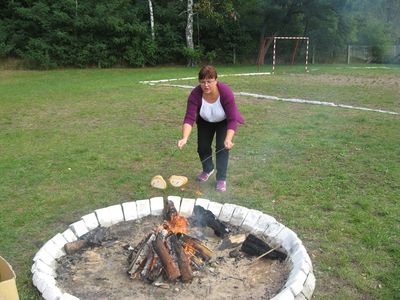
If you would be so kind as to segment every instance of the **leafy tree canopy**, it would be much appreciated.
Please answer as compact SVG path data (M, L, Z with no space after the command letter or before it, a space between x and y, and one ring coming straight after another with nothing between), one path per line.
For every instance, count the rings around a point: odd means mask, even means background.
M194 0L193 11L193 39L195 46L193 53L187 53L185 41L185 30L187 19L187 2L182 0L152 0L155 26L155 39L151 37L149 0L115 0L111 1L99 0L8 0L0 2L0 58L14 57L22 59L31 66L39 68L47 68L65 66L86 67L139 66L160 64L183 63L188 55L196 56L201 60L229 63L236 60L243 62L255 62L260 41L267 36L309 36L312 48L321 62L338 60L348 44L358 44L375 46L375 62L383 61L385 47L400 42L400 2L396 0L323 0L291 1L275 0ZM282 46L283 50L289 51L290 46Z

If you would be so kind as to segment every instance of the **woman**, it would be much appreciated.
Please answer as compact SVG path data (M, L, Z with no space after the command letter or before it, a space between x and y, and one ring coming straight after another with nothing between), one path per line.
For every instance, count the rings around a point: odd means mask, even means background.
M182 127L182 137L178 142L178 148L182 149L186 143L191 133L194 122L197 122L198 138L198 149L197 149L202 166L202 172L197 176L197 180L204 183L214 172L214 165L212 157L212 142L215 134L216 140L216 190L221 192L226 191L226 177L229 155L229 150L234 146L233 139L238 123L243 124L244 120L237 109L233 93L227 84L222 83L217 80L217 73L214 67L209 65L203 67L199 72L198 77L200 85L194 88L188 97L187 108Z

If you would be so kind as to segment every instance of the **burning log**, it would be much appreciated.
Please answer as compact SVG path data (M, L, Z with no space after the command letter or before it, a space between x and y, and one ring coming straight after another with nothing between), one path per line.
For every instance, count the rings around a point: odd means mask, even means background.
M196 205L193 210L193 218L192 216L193 224L194 226L198 226L203 227L207 226L213 229L215 234L219 237L224 237L229 233L229 229L221 222L217 219L215 215L209 210L207 210L200 206Z
M172 201L167 201L163 214L165 221L137 245L129 257L130 265L128 271L132 279L140 277L141 279L149 282L153 282L160 276L164 274L170 282L180 278L184 282L190 281L193 277L192 266L199 270L211 259L213 252L199 240L191 237L186 234L188 230L188 222L186 218L178 214Z
M265 242L254 235L253 234L249 234L246 239L243 243L241 249L241 251L250 255L256 256L260 256L262 255L270 259L274 260L278 260L282 261L286 259L287 255L284 253L276 250L272 248L266 243Z
M183 282L187 282L191 280L193 276L192 271L188 257L184 251L184 249L179 241L177 237L178 236L174 234L169 237L170 242L173 246L173 249L177 256L177 260L180 272L182 277L181 278Z
M210 260L213 254L213 252L200 241L199 240L189 236L185 234L181 234L180 237L185 247L189 249L194 249L190 252L194 252L193 255L198 258L200 257L204 263L200 264L203 265Z
M170 221L172 219L173 215L177 215L178 213L174 205L173 201L169 200L165 203L164 202L163 216L164 220Z
M153 247L155 251L159 257L162 265L165 271L168 278L168 280L173 281L177 279L181 274L177 265L169 253L167 248L165 245L161 234L159 233L156 238L152 243Z
M180 216L175 207L173 202L172 201L168 201L164 209L163 214L164 218L166 221L164 224L164 228L170 231L177 233L187 233L189 224L186 218L182 216Z

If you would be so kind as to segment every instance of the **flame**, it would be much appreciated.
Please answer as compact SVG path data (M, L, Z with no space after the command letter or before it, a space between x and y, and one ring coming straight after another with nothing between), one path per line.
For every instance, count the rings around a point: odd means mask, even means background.
M183 244L183 246L184 252L186 256L197 268L201 268L204 265L205 261L198 255L198 251L196 249L190 242L187 242Z
M183 246L184 251L186 255L190 258L190 257L195 255L196 253L195 248L188 243L185 243Z
M178 214L172 214L171 219L168 221L166 221L168 228L167 228L170 232L177 233L188 233L189 224L187 219L184 217Z

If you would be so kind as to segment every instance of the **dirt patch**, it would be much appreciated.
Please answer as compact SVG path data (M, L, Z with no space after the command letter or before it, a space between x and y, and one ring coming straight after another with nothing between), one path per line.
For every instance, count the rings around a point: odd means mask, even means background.
M348 75L348 76L341 74L342 75L326 74L321 74L309 76L304 76L295 74L290 76L301 77L302 82L307 82L309 81L314 83L316 82L321 84L345 86L351 86L356 85L382 88L383 87L395 87L400 86L400 78L396 76L392 75L382 76L354 76Z
M128 265L129 245L135 246L154 228L163 221L158 217L146 217L137 221L123 222L109 227L109 234L112 238L101 246L87 249L80 253L60 257L59 262L57 284L63 290L81 299L180 299L185 300L205 298L210 299L269 299L277 294L287 280L290 269L289 263L266 259L261 259L254 264L249 265L255 258L242 256L234 258L228 254L234 249L217 250L222 240L209 230L201 230L194 228L190 234L202 240L214 252L214 256L204 269L196 272L193 280L189 283L176 282L170 283L160 280L152 284L130 279L127 273Z

